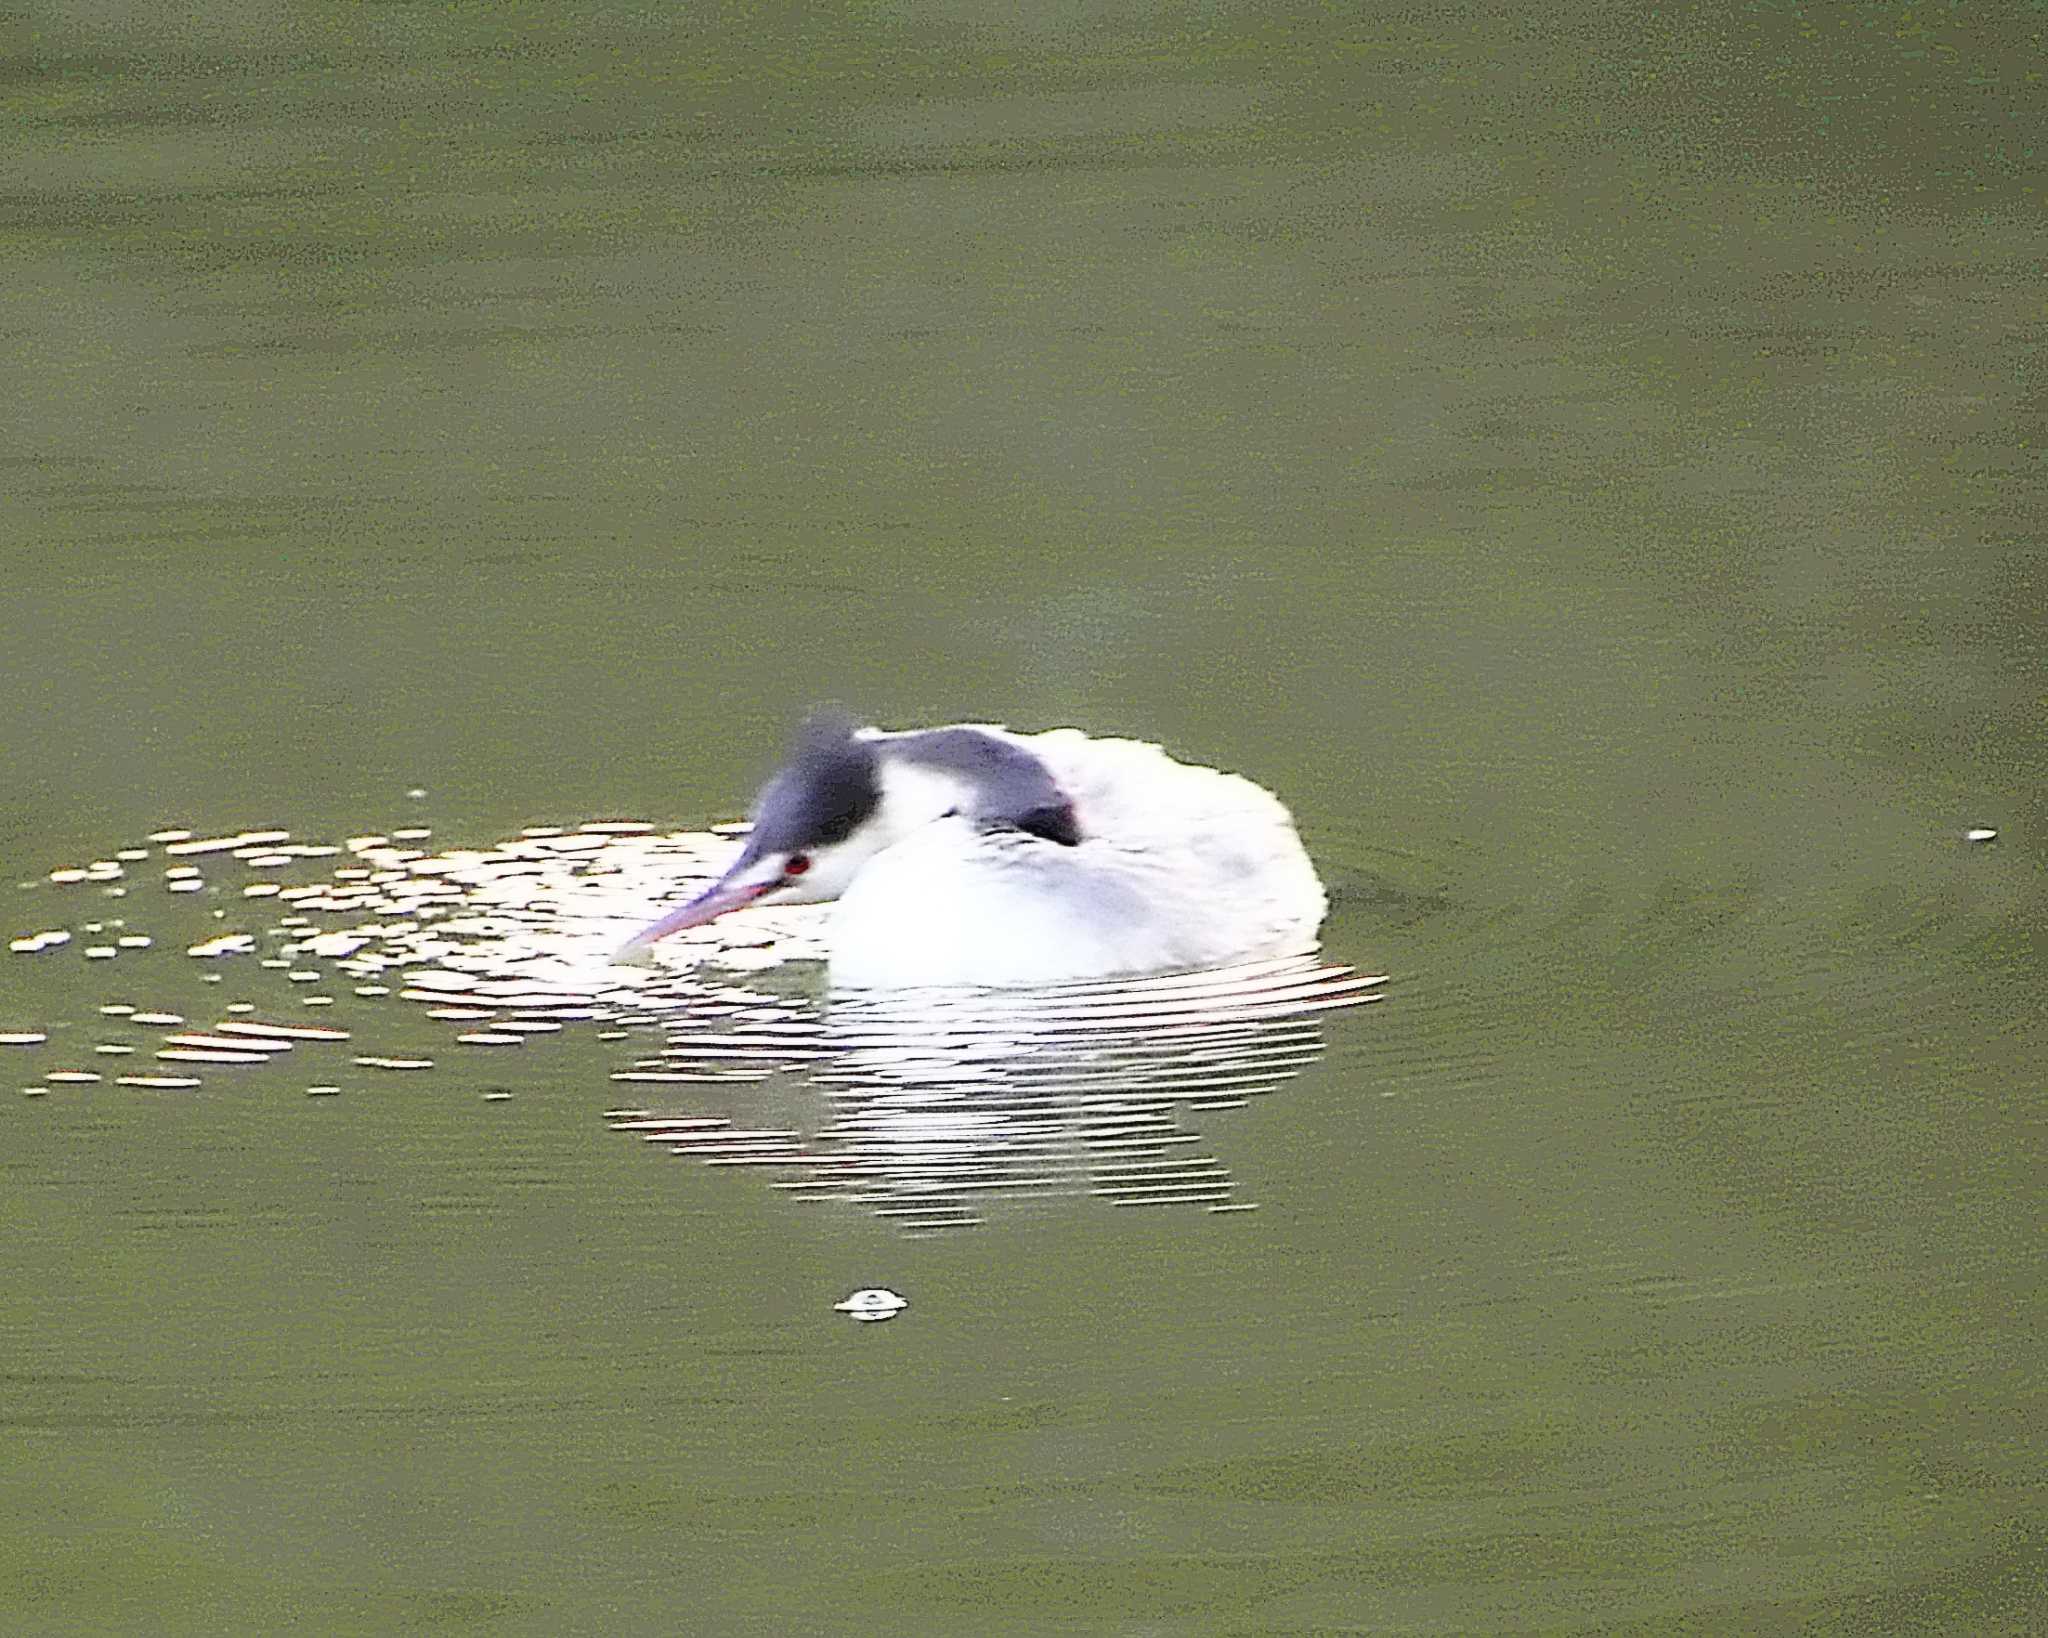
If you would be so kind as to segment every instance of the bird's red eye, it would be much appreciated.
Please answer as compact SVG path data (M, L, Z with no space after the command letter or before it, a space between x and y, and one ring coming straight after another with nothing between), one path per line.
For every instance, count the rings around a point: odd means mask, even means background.
M810 869L812 861L808 855L801 853L791 855L785 862L783 869L784 875L792 877L802 875Z

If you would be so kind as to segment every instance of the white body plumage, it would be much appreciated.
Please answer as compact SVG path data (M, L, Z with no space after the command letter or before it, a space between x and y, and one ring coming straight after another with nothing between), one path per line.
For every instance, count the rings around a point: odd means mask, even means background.
M1045 985L1211 967L1308 951L1326 909L1326 897L1285 807L1269 792L1241 776L1179 762L1155 745L1062 729L1027 735L981 724L891 733L822 715L806 725L787 765L763 789L749 841L719 882L636 937L629 950L753 903L784 904L834 900L827 934L831 982L838 988Z
M1179 762L1154 745L1060 730L1033 735L1004 735L1043 760L1071 801L1082 839L1071 847L971 819L943 779L909 768L899 779L883 757L883 804L897 838L867 859L840 895L829 926L830 970L834 986L869 987L957 984L1012 987L1208 967L1309 949L1326 908L1325 894L1282 803L1243 777Z

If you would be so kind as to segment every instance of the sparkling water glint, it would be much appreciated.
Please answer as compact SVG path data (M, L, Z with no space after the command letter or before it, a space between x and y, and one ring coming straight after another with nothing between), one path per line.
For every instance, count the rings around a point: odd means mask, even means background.
M424 825L312 844L270 827L202 836L178 829L85 867L59 867L21 890L40 900L9 949L57 980L51 961L83 957L162 978L170 951L267 999L227 1001L218 1020L125 998L95 1003L102 1040L76 1025L9 1029L0 1043L38 1050L28 1095L107 1084L76 1055L143 1058L149 1067L113 1077L113 1085L159 1092L231 1090L261 1068L303 1064L302 1096L337 1097L354 1081L444 1071L583 1034L622 1054L608 1081L639 1100L604 1112L610 1128L712 1166L760 1168L793 1200L850 1204L917 1232L973 1226L1007 1203L1068 1197L1225 1211L1251 1207L1190 1122L1276 1089L1321 1053L1321 1013L1378 998L1382 982L1300 957L1202 973L1024 990L828 994L823 987L825 906L757 911L722 919L665 941L647 966L617 963L619 942L658 905L718 877L745 826L663 836L643 821L601 821L577 827L536 826L492 846L430 852ZM445 1031L446 1053L417 1050L417 1028L391 1009L401 1003ZM138 890L109 918L94 898L121 877ZM771 1121L760 1110L769 1082L802 1089ZM286 1021L289 1009L338 1008L318 1024Z

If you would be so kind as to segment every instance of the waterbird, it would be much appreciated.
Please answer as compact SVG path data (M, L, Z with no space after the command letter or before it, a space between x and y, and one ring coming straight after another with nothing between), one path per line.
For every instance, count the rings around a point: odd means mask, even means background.
M1155 744L1062 728L1030 734L974 723L895 732L864 725L837 709L813 712L801 726L786 762L759 791L751 828L733 864L710 887L636 934L617 954L635 960L658 940L748 906L834 902L827 934L829 982L836 990L956 986L1015 988L1210 968L1311 950L1328 901L1284 804L1243 776L1179 761Z

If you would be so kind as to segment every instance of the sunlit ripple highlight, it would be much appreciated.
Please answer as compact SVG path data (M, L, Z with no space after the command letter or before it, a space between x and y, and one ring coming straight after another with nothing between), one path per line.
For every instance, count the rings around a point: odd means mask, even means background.
M494 1071L581 1024L599 1041L640 1043L610 1079L657 1103L612 1113L615 1128L712 1166L761 1169L791 1198L853 1206L920 1234L970 1226L1007 1203L1064 1195L1109 1203L1249 1210L1228 1167L1206 1145L1195 1123L1279 1088L1322 1055L1324 1014L1379 999L1384 981L1299 956L1224 969L1024 991L818 992L826 908L752 912L688 931L661 947L657 966L619 966L613 952L654 906L691 894L725 869L743 826L666 836L640 821L613 820L577 828L535 827L490 847L424 851L425 828L360 833L337 845L294 842L286 831L249 829L174 840L160 891L113 919L73 922L80 934L105 934L153 912L157 944L133 931L93 950L145 965L181 949L202 967L269 983L282 1004L334 1006L336 995L295 990L344 981L345 1029L234 1019L169 1033L186 1015L111 1003L100 1010L153 1030L138 1043L102 1042L94 1053L135 1053L225 1077L324 1048L332 1065L306 1095L331 1096L352 1069L362 1080L492 1058ZM416 1038L382 1045L368 1001L395 995L446 1031L447 1055ZM104 887L106 861L22 885L44 899L90 902ZM53 929L18 938L12 949L47 961L71 932ZM198 1087L198 1077L118 1077L117 1085Z

